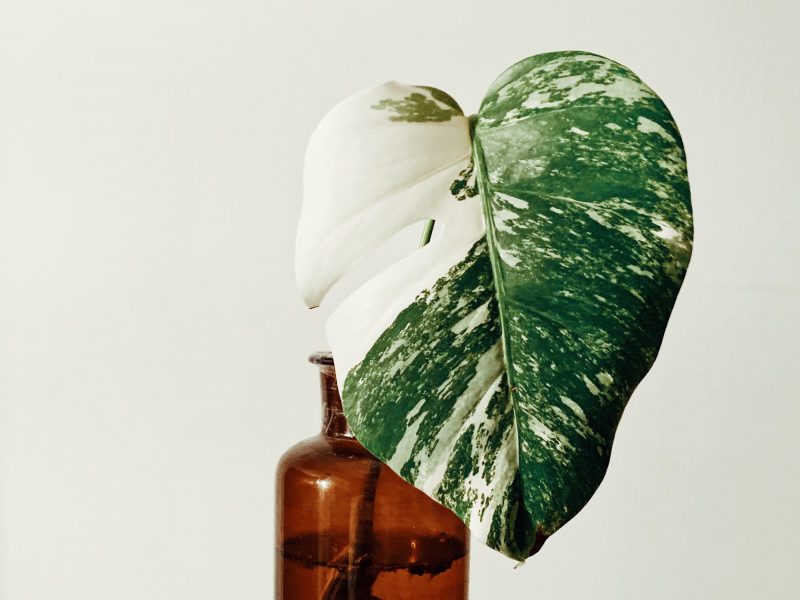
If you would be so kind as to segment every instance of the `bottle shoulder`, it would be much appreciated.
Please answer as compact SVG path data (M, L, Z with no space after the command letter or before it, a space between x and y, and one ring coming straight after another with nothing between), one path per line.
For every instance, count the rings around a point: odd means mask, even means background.
M371 463L377 460L362 446L354 438L330 437L319 434L299 442L285 451L279 460L277 469L279 475L291 470L309 471L313 472L319 469L325 470L333 466L339 465L344 468L355 463Z

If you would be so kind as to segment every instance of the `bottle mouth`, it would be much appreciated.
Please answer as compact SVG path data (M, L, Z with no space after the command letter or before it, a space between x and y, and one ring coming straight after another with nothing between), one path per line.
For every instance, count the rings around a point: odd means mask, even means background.
M332 353L329 351L318 351L313 353L308 357L308 361L313 364L325 366L333 366L334 364Z

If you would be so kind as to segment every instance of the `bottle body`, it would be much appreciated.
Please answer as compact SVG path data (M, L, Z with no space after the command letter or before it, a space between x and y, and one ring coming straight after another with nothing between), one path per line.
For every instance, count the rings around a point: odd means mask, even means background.
M401 600L423 598L446 600L464 600L467 596L469 541L467 529L453 513L404 481L357 442L348 428L342 410L330 356L316 355L311 360L320 366L323 401L323 429L320 435L298 444L282 456L277 469L276 530L276 598L283 600Z

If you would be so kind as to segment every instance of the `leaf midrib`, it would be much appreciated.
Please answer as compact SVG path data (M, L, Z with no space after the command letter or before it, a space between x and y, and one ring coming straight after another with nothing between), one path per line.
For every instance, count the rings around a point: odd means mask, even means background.
M488 176L480 142L473 129L473 160L478 170L477 181L481 197L482 208L486 230L486 235L495 289L501 333L501 340L505 365L508 395L513 405L514 413L514 423L518 456L520 456L519 423L519 411L514 394L514 382L512 378L513 366L505 306L506 291L500 263L500 258L497 246L491 202L491 192L488 186Z

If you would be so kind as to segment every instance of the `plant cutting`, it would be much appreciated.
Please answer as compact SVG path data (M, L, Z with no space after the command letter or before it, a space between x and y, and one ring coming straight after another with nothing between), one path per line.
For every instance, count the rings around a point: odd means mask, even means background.
M596 54L572 51L536 55L511 66L490 86L476 115L468 117L449 95L435 88L390 82L360 92L339 104L324 118L310 139L305 162L304 197L296 248L296 279L307 305L318 306L333 285L396 232L419 222L425 243L351 293L334 311L326 324L345 415L359 443L400 477L457 515L478 539L513 559L524 560L588 503L605 474L617 425L628 399L654 362L691 255L693 231L685 155L678 128L663 101L627 67Z

